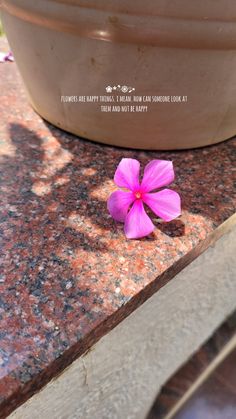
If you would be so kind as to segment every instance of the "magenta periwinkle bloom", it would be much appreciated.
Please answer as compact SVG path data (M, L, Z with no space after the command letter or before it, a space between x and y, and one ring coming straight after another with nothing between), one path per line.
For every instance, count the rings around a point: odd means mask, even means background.
M155 227L145 210L144 205L146 205L159 217L167 222L173 220L181 214L181 201L178 193L169 189L163 189L158 192L152 192L157 189L161 188L173 182L175 176L172 162L164 160L152 160L146 165L141 183L139 179L140 171L140 164L138 160L129 158L123 158L117 168L114 177L114 181L116 185L127 190L118 190L112 193L108 200L108 209L112 217L117 221L124 222L124 229L126 237L130 239L137 239L148 235L153 231Z
M3 63L8 61L13 62L14 60L14 59L13 55L11 51L10 51L6 53L4 52L0 52L0 62Z

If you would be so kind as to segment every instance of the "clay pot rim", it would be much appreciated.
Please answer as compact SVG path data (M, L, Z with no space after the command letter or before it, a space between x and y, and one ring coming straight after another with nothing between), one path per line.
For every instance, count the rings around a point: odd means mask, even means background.
M111 15L109 11L96 8L91 13L91 7L80 6L80 0L46 0L38 0L36 4L26 0L22 1L21 5L19 0L2 0L1 8L10 14L24 21L58 31L62 31L89 38L103 41L175 48L232 50L236 48L236 25L234 21L227 21L196 19L189 19L178 17L154 15L139 15L119 13ZM45 11L44 5L48 6Z
M231 9L233 4L235 8L235 16L232 15L232 10L230 10L229 14L225 3L218 6L220 10L216 10L211 7L211 13L209 13L209 9L206 9L199 4L201 1L205 7L205 0L198 0L198 6L194 13L189 11L188 8L189 1L182 0L182 4L180 3L178 7L174 6L171 8L172 12L168 8L164 10L160 9L158 2L153 4L153 0L147 0L143 2L141 7L135 2L131 2L128 8L123 6L119 1L112 4L106 0L103 0L102 4L98 4L97 0L44 0L48 3L56 3L71 6L79 7L85 9L92 9L97 11L112 12L120 14L131 15L153 16L166 17L178 19L196 20L200 20L224 22L236 22L236 8L234 0L227 0L232 3L231 5ZM151 4L151 12L148 10L147 1ZM31 3L31 0L24 0L27 2ZM203 9L205 13L201 13ZM15 1L19 3L19 0Z

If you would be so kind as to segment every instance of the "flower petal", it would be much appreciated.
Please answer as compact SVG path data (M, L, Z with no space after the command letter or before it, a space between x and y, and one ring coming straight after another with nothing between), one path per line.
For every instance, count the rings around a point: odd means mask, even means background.
M7 52L9 53L1 52L0 53L0 63L3 63L7 61L14 61L14 59L13 55L11 51Z
M148 215L145 212L142 200L136 200L133 205L128 214L125 221L125 231L126 237L130 239L134 239L141 238L148 235L153 231L155 227L152 222Z
M0 52L0 62L3 63L5 62L6 53L4 52Z
M10 50L9 53L6 55L5 60L8 61L14 62L14 58L12 53Z
M161 191L154 193L147 193L143 195L143 200L151 209L154 213L160 217L165 221L170 221L177 217L181 214L181 202L180 197L178 193L169 189L165 189Z
M145 167L143 179L141 183L141 188L143 192L149 192L155 189L165 186L169 184L174 180L174 176L173 163L167 160L152 160Z
M114 178L114 182L115 182L117 186L127 188L133 191L133 190L137 190L139 187L139 178L140 164L138 160L129 158L123 158L119 164L116 170Z
M132 192L116 191L110 195L110 196L108 200L107 206L110 213L113 218L117 221L124 222L129 208L132 203L133 203L135 198Z

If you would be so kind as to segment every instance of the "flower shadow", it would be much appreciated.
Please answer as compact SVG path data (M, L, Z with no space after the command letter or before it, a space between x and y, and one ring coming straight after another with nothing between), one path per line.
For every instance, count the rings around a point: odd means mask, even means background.
M180 219L176 219L167 223L166 222L158 223L156 226L157 229L163 233L170 237L181 237L185 235L185 226L184 222Z

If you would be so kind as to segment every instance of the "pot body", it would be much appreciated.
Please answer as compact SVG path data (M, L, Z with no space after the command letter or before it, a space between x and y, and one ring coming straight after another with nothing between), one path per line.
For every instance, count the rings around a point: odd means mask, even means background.
M2 19L7 36L33 106L41 116L60 128L91 140L126 147L146 149L176 149L197 147L215 143L226 139L236 134L236 0L217 1L213 0L145 0L119 0L100 0L99 4L94 0L16 0L1 0ZM122 85L135 89L130 92L122 91Z

